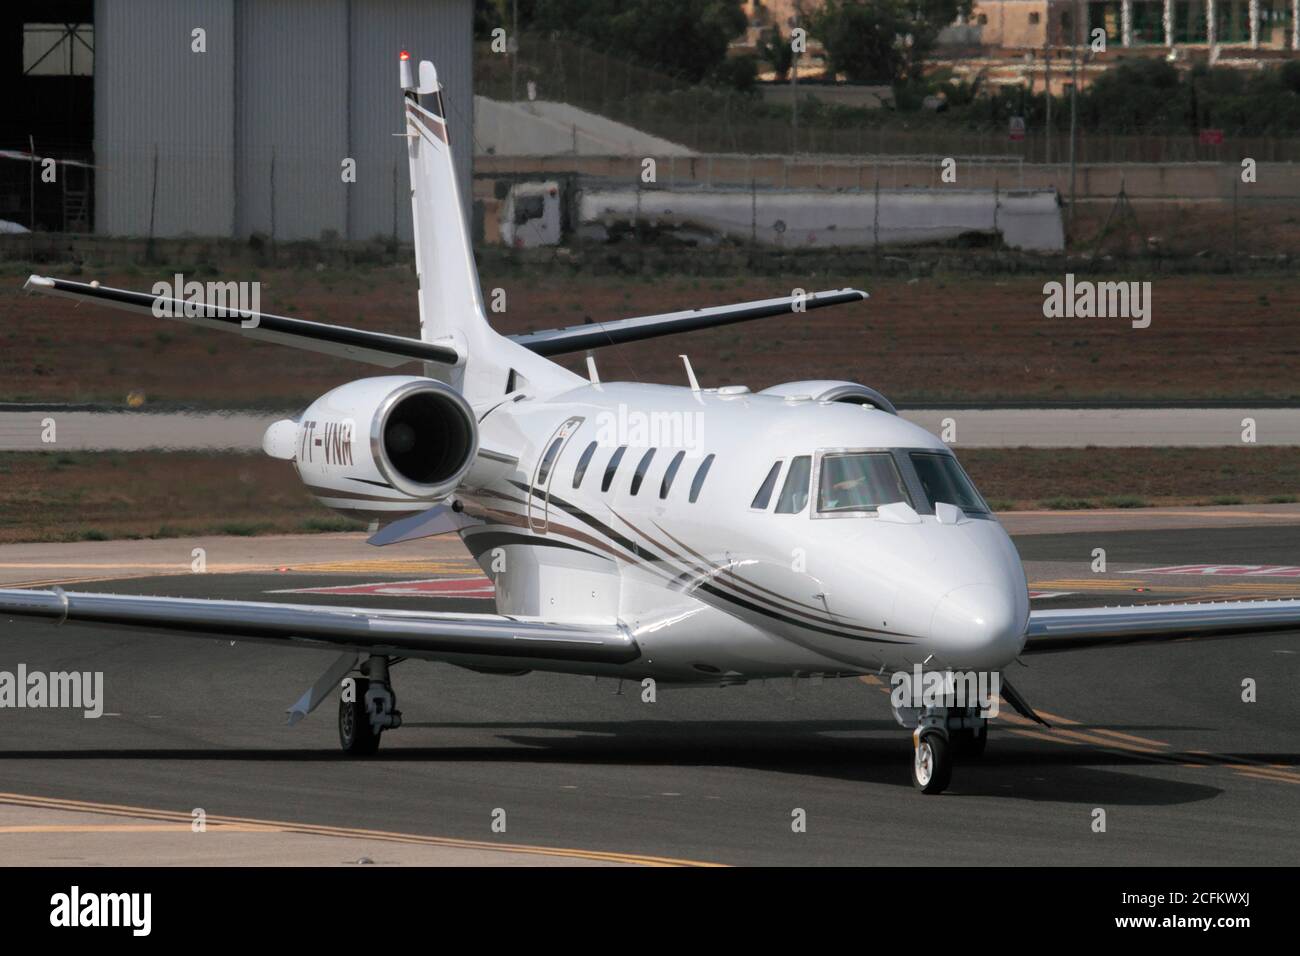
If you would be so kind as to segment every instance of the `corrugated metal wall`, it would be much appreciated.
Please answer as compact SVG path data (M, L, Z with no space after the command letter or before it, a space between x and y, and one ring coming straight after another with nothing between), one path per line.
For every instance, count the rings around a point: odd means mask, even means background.
M234 115L233 74L233 0L97 0L95 7L95 79L96 231L109 234L142 235L149 233L151 206L154 196L154 235L232 235L234 226L233 157L231 138ZM197 27L206 30L206 53L191 52L191 31ZM156 192L153 172L155 146L157 151Z
M471 0L352 0L351 147L358 162L358 182L349 194L351 236L361 238L392 234L394 227L394 192L396 196L396 232L403 240L411 238L411 215L405 141L393 135L404 130L403 106L397 82L397 53L407 49L414 60L431 59L438 68L451 137L460 173L461 198L469 217L472 152L472 47L473 17Z
M154 236L274 234L277 239L318 239L325 230L352 238L395 235L411 239L409 188L402 125L397 53L403 48L438 65L461 178L462 201L468 217L472 152L472 0L96 0L95 116L97 232L124 235L148 235L153 204ZM197 26L207 30L207 53L191 52L191 31ZM346 156L357 160L356 183L342 183L340 165ZM156 185L153 157L158 154Z
M318 238L325 229L346 235L347 191L356 187L342 182L339 162L348 155L348 0L240 0L236 3L237 67L236 135L237 157L236 202L238 235L245 236L254 231L285 238Z

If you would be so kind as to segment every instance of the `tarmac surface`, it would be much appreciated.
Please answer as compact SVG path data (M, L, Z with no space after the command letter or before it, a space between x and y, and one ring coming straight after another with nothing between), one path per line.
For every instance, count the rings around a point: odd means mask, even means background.
M909 785L910 737L891 718L884 684L871 678L762 682L722 689L661 690L653 705L615 681L542 674L491 676L419 660L395 666L394 680L405 722L371 759L352 760L338 753L333 699L296 727L285 727L284 710L331 663L333 653L0 620L0 670L103 670L105 714L91 720L72 710L0 709L0 860L13 864L133 863L350 864L842 864L1293 865L1300 862L1300 632L1173 641L1029 655L1006 676L1054 726L1040 728L1004 708L983 758L957 766L949 793L925 798ZM207 573L189 573L191 541L107 542L101 554L83 544L0 548L3 583L77 581L76 589L489 612L482 579L453 538L375 551L353 536L324 536L206 540ZM1142 510L1122 516L1004 515L1025 561L1037 607L1300 595L1300 527L1294 506L1270 510L1233 509ZM284 590L350 585L434 580L443 594L283 594ZM1242 702L1244 678L1257 681L1257 703ZM1093 572L1095 548L1106 549L1107 570ZM1106 832L1094 832L1095 810L1105 810ZM807 832L791 829L802 809Z

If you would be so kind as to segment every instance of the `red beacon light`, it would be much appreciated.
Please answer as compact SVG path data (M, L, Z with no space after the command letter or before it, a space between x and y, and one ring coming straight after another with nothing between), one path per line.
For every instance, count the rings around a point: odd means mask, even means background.
M399 59L402 61L407 61L410 59L410 55L408 51L402 50L399 54Z

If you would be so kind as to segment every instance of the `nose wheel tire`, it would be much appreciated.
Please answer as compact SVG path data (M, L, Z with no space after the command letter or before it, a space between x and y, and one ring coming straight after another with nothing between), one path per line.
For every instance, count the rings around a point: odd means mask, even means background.
M952 749L947 739L939 732L929 732L921 735L914 745L914 756L912 770L912 779L914 787L926 794L935 794L943 792L947 787L951 779L952 767Z
M371 755L377 752L382 731L374 731L366 706L366 696L370 681L364 678L355 678L353 700L348 701L340 694L338 721L339 738L342 749L346 754L357 756Z

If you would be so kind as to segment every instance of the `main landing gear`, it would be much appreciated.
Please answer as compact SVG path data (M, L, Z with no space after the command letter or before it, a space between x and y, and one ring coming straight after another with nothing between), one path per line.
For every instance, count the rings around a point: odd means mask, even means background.
M368 658L359 668L364 676L353 679L353 693L340 692L338 720L340 744L345 753L358 756L374 754L378 749L382 731L402 726L401 712L396 709L396 697L389 680L389 658L375 655Z
M952 708L932 707L920 712L913 734L914 752L912 766L912 782L917 789L926 794L942 793L950 784L954 760L979 758L985 750L988 736L987 719L980 716L978 708Z

